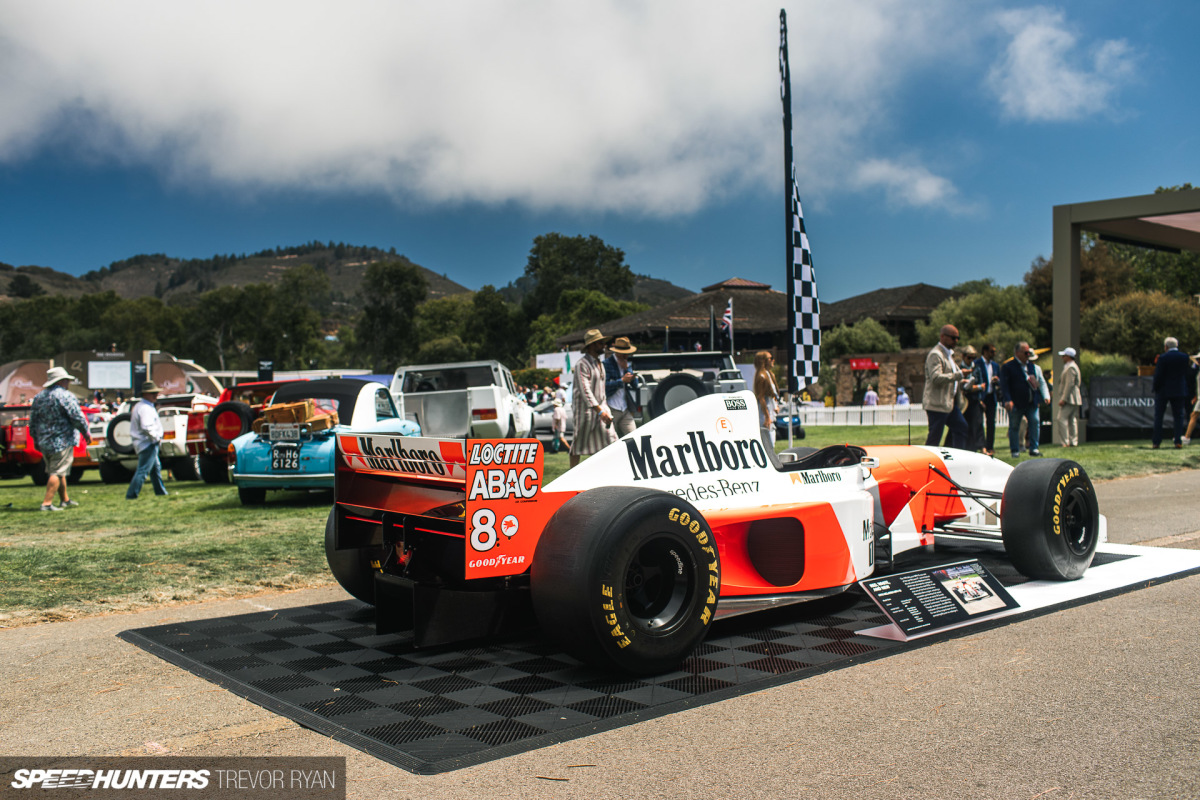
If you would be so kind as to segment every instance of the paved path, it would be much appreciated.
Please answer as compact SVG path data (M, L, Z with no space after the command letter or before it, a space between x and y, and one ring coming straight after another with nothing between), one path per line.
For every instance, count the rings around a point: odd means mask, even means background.
M612 731L439 776L414 776L296 725L115 638L124 629L342 599L339 589L311 590L0 631L0 754L344 755L349 759L349 797L496 798L856 798L968 797L973 798L1200 797L1200 687L1195 674L1200 660L1200 577L1190 577ZM1105 483L1099 489L1114 541L1176 540L1198 547L1190 510L1200 479L1195 472Z

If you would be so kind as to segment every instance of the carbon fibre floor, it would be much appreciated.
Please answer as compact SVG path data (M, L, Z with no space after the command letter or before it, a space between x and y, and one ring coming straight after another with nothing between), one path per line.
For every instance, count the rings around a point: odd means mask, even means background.
M376 635L373 625L373 609L354 600L126 631L120 637L266 708L410 771L432 775L792 681L947 637L904 643L858 635L859 631L888 622L864 594L854 591L843 596L719 622L699 649L675 672L641 679L597 671L560 652L548 639L536 637L462 648L413 651L407 635ZM967 557L978 558L1008 587L1023 581L1003 556L943 547L898 566L905 569L949 563ZM1125 557L1098 554L1096 565Z

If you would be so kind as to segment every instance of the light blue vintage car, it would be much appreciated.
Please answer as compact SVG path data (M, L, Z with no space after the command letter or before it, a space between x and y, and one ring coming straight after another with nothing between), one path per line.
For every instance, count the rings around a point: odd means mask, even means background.
M420 435L420 427L416 422L401 418L386 386L378 382L349 379L331 379L316 381L304 381L281 386L268 405L299 402L311 398L318 414L337 413L339 424L317 431L311 429L317 426L300 423L279 424L263 423L257 431L238 436L231 444L235 454L232 477L242 503L248 505L264 503L266 489L296 489L333 488L337 434L348 430Z

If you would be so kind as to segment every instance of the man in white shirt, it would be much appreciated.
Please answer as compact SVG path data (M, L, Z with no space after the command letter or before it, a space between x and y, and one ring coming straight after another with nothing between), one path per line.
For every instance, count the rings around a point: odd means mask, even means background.
M130 413L130 434L133 446L138 456L138 466L126 493L126 500L137 499L145 479L149 476L156 495L164 496L168 494L162 480L159 447L163 438L163 428L155 405L160 389L153 381L145 381L141 388L141 400L135 404Z

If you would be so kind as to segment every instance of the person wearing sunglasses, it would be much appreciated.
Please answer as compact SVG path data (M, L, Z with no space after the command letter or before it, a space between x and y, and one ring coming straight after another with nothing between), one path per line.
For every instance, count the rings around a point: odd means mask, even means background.
M950 432L948 446L965 449L968 429L967 423L961 411L956 407L955 398L961 383L970 378L970 370L965 371L954 362L954 350L960 337L956 327L948 324L941 328L938 343L929 351L925 363L925 384L922 400L923 407L927 415L929 430L925 445L939 447L944 429L948 427Z

